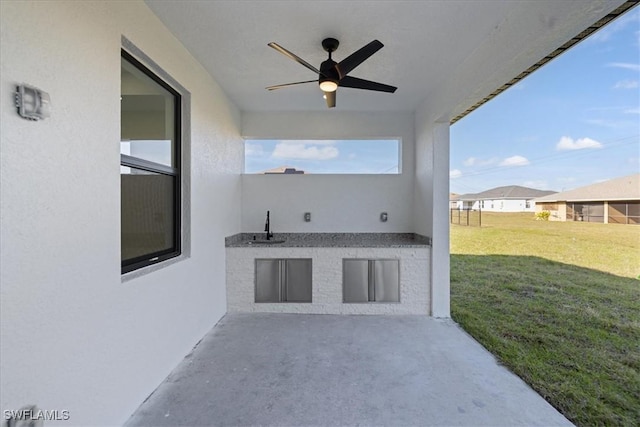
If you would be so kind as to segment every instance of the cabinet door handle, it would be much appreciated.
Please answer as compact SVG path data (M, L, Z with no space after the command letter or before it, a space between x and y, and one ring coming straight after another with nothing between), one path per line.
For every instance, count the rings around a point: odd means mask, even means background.
M286 260L282 259L279 260L280 274L280 283L279 290L280 288L279 302L287 302L287 275Z
M375 260L369 260L368 263L368 302L376 302L375 295Z

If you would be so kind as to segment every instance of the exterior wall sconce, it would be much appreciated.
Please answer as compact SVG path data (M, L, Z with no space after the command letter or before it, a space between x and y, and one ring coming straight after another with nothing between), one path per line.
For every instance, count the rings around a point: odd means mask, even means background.
M30 85L22 84L17 86L16 95L16 105L19 115L26 119L36 121L50 117L50 94Z

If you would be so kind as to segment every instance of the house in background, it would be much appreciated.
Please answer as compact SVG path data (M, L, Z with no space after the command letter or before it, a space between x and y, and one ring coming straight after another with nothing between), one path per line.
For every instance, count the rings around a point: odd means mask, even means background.
M579 221L603 223L630 224L640 224L640 174L635 174L569 190L541 197L536 199L536 212L546 211L550 212L549 220L556 221Z
M294 167L286 166L279 166L281 167L274 168L260 172L258 173L265 174L305 174L305 170L299 170Z
M450 209L457 209L458 207L458 202L460 195L456 193L450 193L449 197L450 203Z
M242 232L263 231L265 211L271 210L272 227L282 232L317 233L345 232L400 233L412 232L430 237L430 266L423 286L430 286L430 315L450 318L449 207L449 126L636 5L625 0L429 2L205 1L0 1L0 163L1 254L0 288L0 408L7 410L35 404L44 409L68 409L72 419L46 425L120 425L228 311L225 238ZM303 139L315 140L396 138L402 141L398 158L402 172L393 175L243 174L246 139ZM335 108L328 109L317 84L273 91L264 90L268 85L319 78L316 74L271 49L266 43L277 41L316 66L327 59L321 39L332 36L341 38L334 59L341 60L377 38L386 46L354 71L353 76L399 86L394 94L339 87ZM159 179L164 190L145 199L142 186L131 195L140 202L162 196L171 203L156 215L146 215L136 223L137 243L160 234L155 227L165 220L170 253L144 258L145 266L123 271L123 183L122 172L136 167ZM167 166L120 151L127 136L146 123L172 125L152 139L172 142ZM24 82L50 94L51 116L44 121L22 119L15 105L16 86ZM314 212L314 221L304 222L302 212ZM133 118L135 123L124 123L123 112ZM388 222L380 221L380 212L388 212Z
M452 209L471 210L479 210L491 212L535 212L535 199L539 197L555 193L552 191L547 191L514 185L508 186L497 187L480 193L460 195L457 199L454 208L452 200Z

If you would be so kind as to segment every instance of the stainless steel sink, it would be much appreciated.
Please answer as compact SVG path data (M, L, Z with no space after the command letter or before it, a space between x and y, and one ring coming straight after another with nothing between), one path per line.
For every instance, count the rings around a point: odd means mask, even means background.
M247 242L248 245L257 244L263 244L261 245L268 244L281 244L285 242L285 240L274 240L276 239L268 240L264 240L260 239L262 240L251 240Z

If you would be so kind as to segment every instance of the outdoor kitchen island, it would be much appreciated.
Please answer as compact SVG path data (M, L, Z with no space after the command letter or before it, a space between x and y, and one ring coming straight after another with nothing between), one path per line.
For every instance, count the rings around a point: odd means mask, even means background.
M430 238L415 233L277 233L267 242L264 233L241 233L225 238L226 253L227 312L266 312L332 314L430 314L430 265L431 249Z

